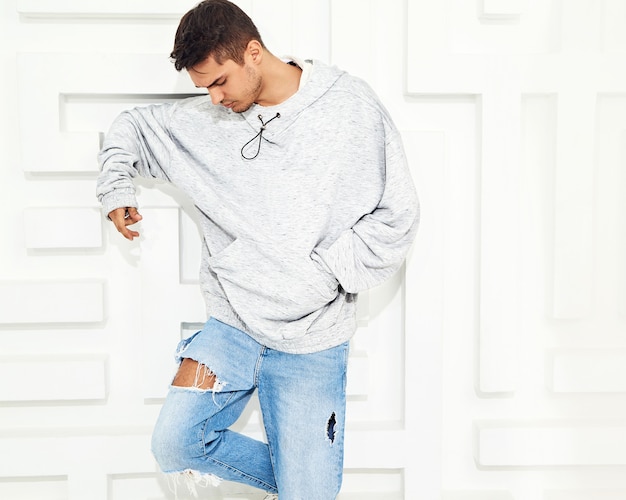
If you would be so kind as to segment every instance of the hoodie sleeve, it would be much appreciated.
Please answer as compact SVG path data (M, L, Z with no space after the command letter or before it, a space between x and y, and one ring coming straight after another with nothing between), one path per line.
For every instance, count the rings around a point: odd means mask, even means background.
M169 162L171 142L166 126L172 106L164 104L137 108L121 113L113 123L104 141L98 157L101 172L97 180L96 193L106 215L116 208L127 207L138 207L132 178L138 176L167 179L164 169Z
M351 228L345 231L327 248L315 248L312 258L329 269L337 279L344 290L349 293L357 293L378 285L395 273L403 263L417 231L419 219L419 202L409 170L399 133L395 127L385 122L385 182L384 191L379 203L375 210L365 215Z

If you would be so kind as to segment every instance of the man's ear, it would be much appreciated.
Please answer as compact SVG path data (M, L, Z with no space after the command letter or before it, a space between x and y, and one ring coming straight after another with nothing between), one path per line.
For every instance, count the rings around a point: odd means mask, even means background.
M253 64L259 65L262 60L264 51L263 47L259 41L252 39L248 44L246 48L245 54L249 61Z

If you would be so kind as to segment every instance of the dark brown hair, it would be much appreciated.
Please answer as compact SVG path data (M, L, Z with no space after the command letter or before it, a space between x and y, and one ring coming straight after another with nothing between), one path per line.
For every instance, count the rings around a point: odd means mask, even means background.
M226 60L231 59L241 66L244 62L244 53L250 40L257 40L264 47L258 30L248 15L236 5L226 0L204 0L182 17L175 36L174 47L170 55L177 71L191 68L211 55L220 65Z

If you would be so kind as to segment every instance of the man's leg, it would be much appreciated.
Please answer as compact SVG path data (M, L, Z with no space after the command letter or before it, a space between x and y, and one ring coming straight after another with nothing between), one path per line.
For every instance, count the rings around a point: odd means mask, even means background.
M258 388L263 417L271 453L279 496L288 500L335 500L341 486L343 470L343 453L346 395L345 391L348 343L314 354L294 355L266 349L259 372Z
M152 442L153 453L163 472L173 474L174 482L184 481L193 492L195 484L216 484L222 479L244 483L271 492L277 491L267 444L228 430L240 416L255 388L254 371L262 347L240 331L211 319L202 331L189 340L182 342L178 354L181 361L179 369L171 386L155 427Z

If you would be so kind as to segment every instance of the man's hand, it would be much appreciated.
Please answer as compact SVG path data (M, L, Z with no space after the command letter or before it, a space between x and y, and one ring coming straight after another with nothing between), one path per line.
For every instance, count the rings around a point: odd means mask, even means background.
M108 216L114 224L118 231L127 239L132 240L140 235L137 231L133 231L127 228L127 226L134 224L140 221L142 217L134 207L128 207L124 208L119 208L112 211L108 214Z

